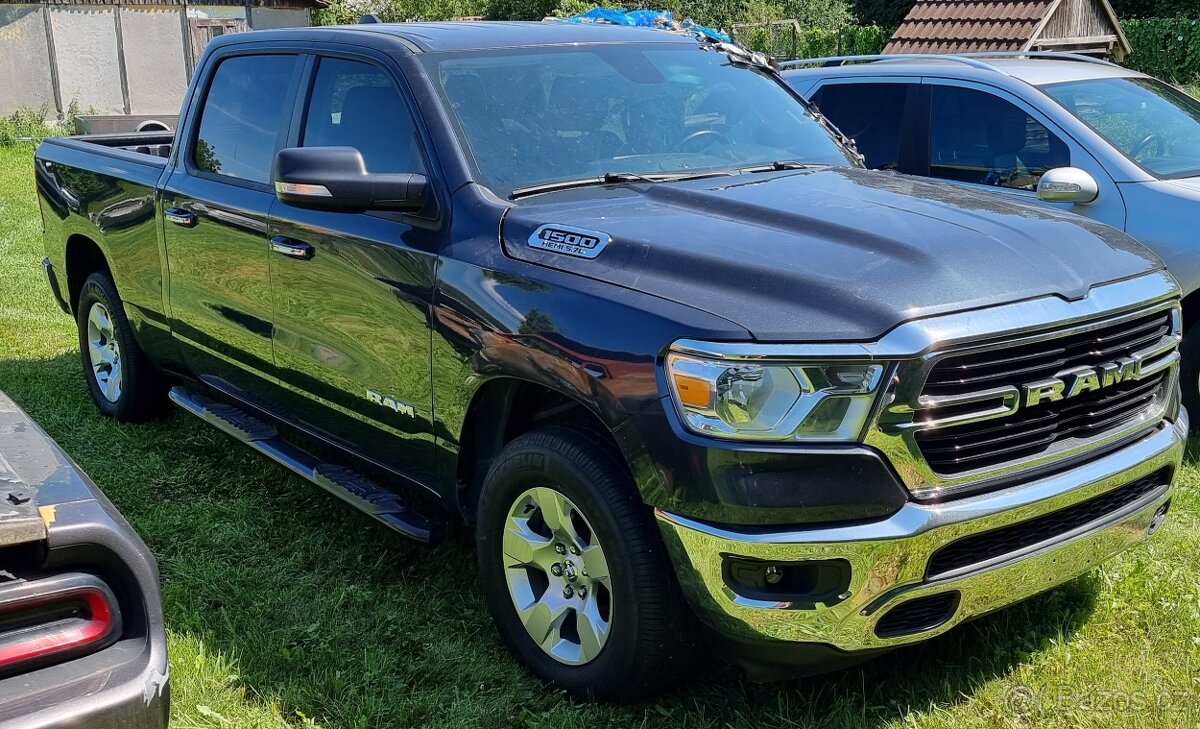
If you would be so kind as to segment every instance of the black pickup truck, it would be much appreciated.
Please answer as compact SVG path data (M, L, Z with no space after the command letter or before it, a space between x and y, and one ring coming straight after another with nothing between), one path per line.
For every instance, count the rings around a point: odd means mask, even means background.
M832 668L928 637L1065 581L1152 533L1166 513L1188 426L1178 398L1179 291L1158 260L1122 233L1066 214L862 167L854 150L784 83L769 60L721 42L664 30L551 23L412 23L251 32L214 40L198 67L176 133L47 139L35 160L51 289L78 324L85 379L100 410L122 420L150 416L166 387L173 402L407 536L433 543L455 524L475 527L481 589L506 644L539 676L581 696L621 699L675 685L707 633L756 677Z

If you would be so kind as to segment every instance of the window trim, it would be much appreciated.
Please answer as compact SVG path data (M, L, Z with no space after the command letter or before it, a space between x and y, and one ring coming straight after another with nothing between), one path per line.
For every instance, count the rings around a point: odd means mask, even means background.
M266 192L273 194L273 170L268 170L268 179L266 183L214 173L198 168L195 163L196 148L206 103L215 77L222 64L234 58L257 56L292 56L297 60L284 97L282 109L283 122L277 132L271 158L281 149L281 145L294 122L294 100L297 94L300 82L311 63L311 57L305 50L293 47L257 47L253 49L239 49L235 46L227 51L216 53L206 65L205 75L197 86L199 92L189 110L192 115L186 143L180 151L184 172L189 176L248 189Z

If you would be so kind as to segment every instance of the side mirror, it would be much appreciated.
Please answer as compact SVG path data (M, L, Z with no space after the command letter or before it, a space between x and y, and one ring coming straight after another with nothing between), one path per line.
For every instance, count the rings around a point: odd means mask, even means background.
M407 173L369 173L361 152L351 147L302 147L279 150L274 161L275 192L278 199L287 204L309 208L353 212L372 210L389 210L415 212L423 208L427 197L427 180L423 175Z
M1088 204L1093 202L1099 197L1099 186L1094 177L1082 169L1071 167L1065 167L1048 170L1040 179L1037 188L1037 198L1043 202Z

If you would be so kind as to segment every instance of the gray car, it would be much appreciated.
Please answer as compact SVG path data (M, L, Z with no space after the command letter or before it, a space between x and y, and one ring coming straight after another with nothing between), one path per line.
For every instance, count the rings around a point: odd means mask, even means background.
M1184 291L1183 387L1185 404L1195 413L1200 407L1200 327L1194 326L1200 306L1200 244L1195 226L1200 213L1200 101L1152 77L1094 58L1062 53L1000 53L990 54L849 57L788 62L785 79L856 143L869 167L948 180L1021 200L1037 201L1077 213L1126 231L1162 257Z
M104 495L62 449L5 394L0 391L0 729L162 729L168 725L169 701L168 661L157 565L149 549Z

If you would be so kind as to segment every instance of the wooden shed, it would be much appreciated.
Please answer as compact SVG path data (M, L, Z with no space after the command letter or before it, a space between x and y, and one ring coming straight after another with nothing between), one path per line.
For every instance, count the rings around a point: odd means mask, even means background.
M317 0L0 0L0 116L21 108L45 109L50 115L61 114L73 103L83 110L101 114L176 115L196 62L211 38L227 33L258 29L311 25L311 11L319 6Z
M1002 51L1068 51L1097 56L1111 56L1121 61L1131 49L1109 0L918 0L885 48L885 53L952 53Z

